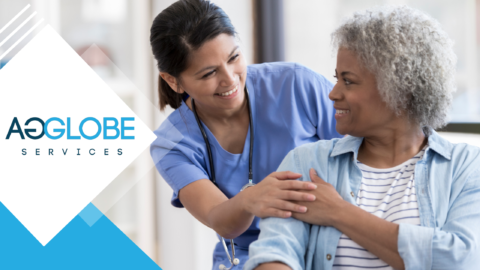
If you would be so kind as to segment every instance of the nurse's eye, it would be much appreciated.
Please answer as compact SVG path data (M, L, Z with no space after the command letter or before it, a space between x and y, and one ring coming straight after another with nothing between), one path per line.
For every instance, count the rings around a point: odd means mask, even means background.
M213 71L209 72L201 77L203 78L201 79L206 78L207 78L214 74L216 71L217 70L211 70Z
M229 63L235 61L239 56L239 54L237 54L233 56L229 59L228 63L229 61Z

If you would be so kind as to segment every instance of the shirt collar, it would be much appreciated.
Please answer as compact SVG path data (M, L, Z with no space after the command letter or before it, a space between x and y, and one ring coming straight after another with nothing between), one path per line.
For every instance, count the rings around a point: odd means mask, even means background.
M363 137L356 137L348 135L348 136L344 137L337 141L330 156L333 157L350 152L354 152L354 158L357 159L358 151L358 150L360 146L363 141Z
M431 129L431 134L428 138L429 149L430 148L431 149L448 160L451 160L453 148L454 146L451 142L446 139L442 137L435 131Z
M333 157L350 152L354 153L354 159L357 160L358 150L361 145L363 141L363 137L355 137L350 135L341 139L336 143L330 156ZM433 150L433 151L442 156L448 160L451 160L451 157L453 148L453 144L444 138L440 136L437 132L431 129L431 134L428 138L429 149Z

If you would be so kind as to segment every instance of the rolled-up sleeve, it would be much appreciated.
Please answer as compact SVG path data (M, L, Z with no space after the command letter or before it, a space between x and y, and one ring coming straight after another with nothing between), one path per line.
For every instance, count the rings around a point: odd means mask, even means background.
M173 190L173 195L171 201L172 205L176 207L183 207L178 197L180 189L195 181L202 179L210 179L201 163L204 159L199 150L194 148L193 140L184 137L180 131L168 119L164 121L159 129L155 131L157 138L151 145L150 150L150 154L157 169L160 174L170 186Z
M244 265L244 270L251 270L263 263L272 262L281 262L289 266L294 270L298 270L305 269L305 253L308 242L310 225L293 218L284 219L278 218L267 218L260 221L260 231L259 239L251 244L249 248L249 261Z
M443 226L434 228L417 226L409 224L402 223L399 228L398 243L398 250L400 255L404 261L405 269L479 269L480 255L480 170L476 169L468 178L459 196L453 201L449 210L447 220Z
M309 238L309 234L311 225L292 218L285 219L272 217L260 220L260 234L258 240L252 243L249 248L249 261L244 265L244 270L249 270L254 269L259 265L263 263L274 262L281 262L296 270L305 269L305 253ZM298 172L295 161L294 151L291 151L285 158L277 171L289 171Z

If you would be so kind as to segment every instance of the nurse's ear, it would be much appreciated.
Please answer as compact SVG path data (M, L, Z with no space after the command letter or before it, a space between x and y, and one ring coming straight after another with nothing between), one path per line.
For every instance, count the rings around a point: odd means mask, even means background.
M160 77L169 85L172 90L179 94L181 94L184 92L181 88L178 82L178 79L171 75L165 72L160 72Z

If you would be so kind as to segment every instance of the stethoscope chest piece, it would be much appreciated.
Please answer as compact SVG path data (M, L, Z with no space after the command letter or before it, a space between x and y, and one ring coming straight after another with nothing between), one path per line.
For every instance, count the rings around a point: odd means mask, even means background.
M240 262L241 261L237 258L236 257L233 261L233 263L230 268L228 268L223 264L222 263L219 267L220 270L229 270L233 268L233 266L235 266L239 264Z
M255 186L255 185L250 179L249 183L245 184L241 189L240 191L242 191L249 187Z

